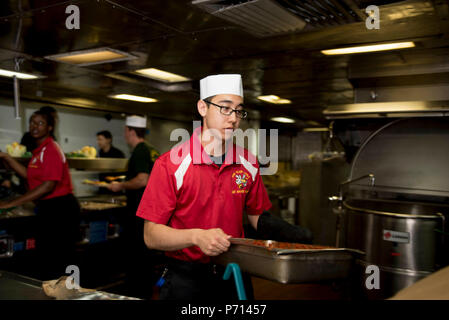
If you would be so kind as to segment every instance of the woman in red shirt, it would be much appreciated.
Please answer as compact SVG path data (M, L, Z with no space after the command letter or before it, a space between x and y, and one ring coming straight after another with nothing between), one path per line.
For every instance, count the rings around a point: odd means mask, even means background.
M65 273L65 268L71 264L77 264L74 260L75 244L79 237L79 216L80 208L77 200L74 196L68 165L63 152L51 136L54 129L54 119L50 113L39 110L33 113L30 119L29 126L30 134L36 141L38 147L32 151L33 155L27 168L22 165L7 154L0 151L0 158L21 176L27 180L29 189L25 194L7 202L0 202L0 208L8 208L20 205L33 200L36 204L35 211L38 217L38 233L36 245L40 256L41 267L40 274L42 279L59 277Z

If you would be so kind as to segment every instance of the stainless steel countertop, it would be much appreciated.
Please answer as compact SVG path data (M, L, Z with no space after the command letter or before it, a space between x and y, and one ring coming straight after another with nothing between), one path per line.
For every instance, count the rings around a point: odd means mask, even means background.
M4 271L0 271L0 300L53 300L52 298L47 296L44 292L42 288L42 282L38 280L23 276L13 273Z
M42 288L42 281L31 278L14 273L0 270L0 300L55 300L55 298L47 296ZM140 300L136 298L118 295L100 291L85 292L75 291L69 297L63 298L66 300Z

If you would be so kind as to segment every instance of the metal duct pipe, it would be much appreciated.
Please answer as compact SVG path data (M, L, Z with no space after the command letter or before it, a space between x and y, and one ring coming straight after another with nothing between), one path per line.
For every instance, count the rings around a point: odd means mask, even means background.
M17 119L21 119L20 115L19 94L19 82L17 77L15 76L13 77L14 85L14 99L15 117Z

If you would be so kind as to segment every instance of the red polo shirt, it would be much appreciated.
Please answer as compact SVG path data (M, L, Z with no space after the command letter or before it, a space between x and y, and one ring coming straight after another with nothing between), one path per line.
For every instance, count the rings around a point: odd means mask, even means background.
M40 199L40 200L49 199L70 194L71 194L73 189L68 166L64 153L56 142L49 136L39 147L32 151L33 155L28 165L27 172L27 177L29 188L33 189L39 186L45 181L57 181L56 187L51 193Z
M143 196L137 211L137 216L156 223L167 225L176 229L184 229L199 228L203 229L220 228L226 233L234 237L244 237L244 233L242 220L244 209L250 215L259 215L272 207L260 175L256 157L247 150L235 145L229 146L224 163L219 168L205 152L200 142L198 134L202 128L198 128L188 141L162 155L156 160ZM203 253L197 245L182 250L166 252L167 256L188 261L210 262L210 258Z

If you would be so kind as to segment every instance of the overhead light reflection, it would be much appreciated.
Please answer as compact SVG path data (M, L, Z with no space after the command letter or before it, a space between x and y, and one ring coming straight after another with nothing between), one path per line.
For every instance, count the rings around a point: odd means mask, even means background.
M290 118L284 117L274 117L270 119L272 121L284 123L295 123L295 120Z
M26 73L18 72L2 69L0 69L0 76L13 78L15 76L19 79L24 80L28 80L41 78L38 76Z
M152 98L139 96L127 94L117 94L115 95L109 95L108 97L116 99L128 100L133 101L141 102L146 103L156 102L159 100Z
M275 104L290 104L291 102L290 100L281 98L275 95L267 95L263 96L258 96L257 99L267 102Z
M326 55L337 55L348 54L361 53L381 51L409 48L415 47L414 42L399 42L397 43L382 44L372 45L360 46L334 49L324 50L320 52Z
M134 71L136 74L147 77L152 79L171 83L174 82L181 82L188 81L192 80L186 77L165 71L154 68L147 68L145 69L141 69Z

